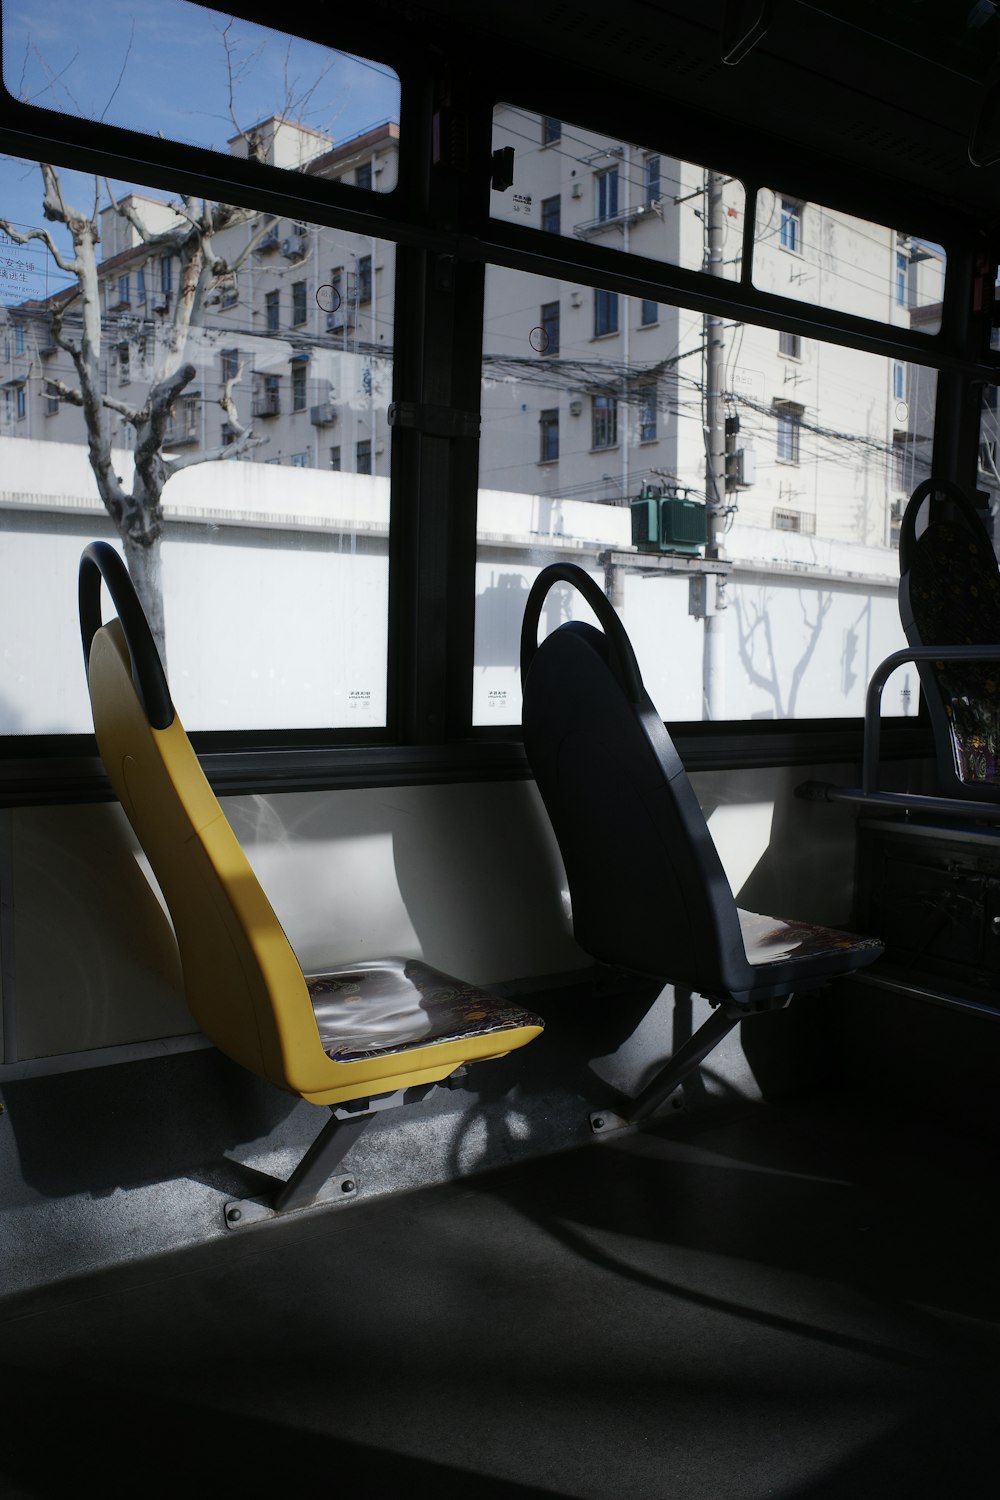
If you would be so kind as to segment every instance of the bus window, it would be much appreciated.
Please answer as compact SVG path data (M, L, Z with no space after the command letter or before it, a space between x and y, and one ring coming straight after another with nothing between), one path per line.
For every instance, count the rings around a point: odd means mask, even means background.
M753 282L759 289L799 301L930 334L940 329L946 256L940 245L765 187L757 195L753 269Z
M706 269L705 205L712 175L703 168L656 150L609 137L560 120L504 103L494 111L493 149L514 148L513 188L492 194L491 212L493 216L609 249L615 249L687 269ZM739 280L746 194L739 180L721 178L723 231L713 273L731 280ZM655 301L647 309L647 322L655 321Z
M42 215L43 192L91 212L95 181L75 172L4 158L4 265L0 281L0 431L4 478L0 502L0 549L7 581L0 610L5 669L0 698L0 733L13 734L87 733L90 727L75 615L75 579L82 538L140 533L128 561L146 577L146 609L162 610L161 642L178 711L189 729L375 728L386 724L390 404L393 360L393 247L382 240L221 203L177 199L130 182L99 187L98 240ZM101 328L96 340L82 309L98 304ZM97 468L88 460L88 438L100 455Z
M518 630L528 587L541 567L559 558L576 560L602 582L623 613L651 698L666 720L860 717L869 673L882 658L905 644L898 618L895 531L905 498L930 471L936 383L932 369L733 320L721 322L720 398L706 402L706 318L660 302L656 324L646 324L644 300L563 280L494 267L487 271L482 396L474 711L477 724L517 723L519 717ZM915 712L916 686L903 672L884 692L885 713ZM711 636L722 660L707 670Z
M399 119L400 83L390 67L184 0L160 0L156 7L81 6L67 0L4 0L2 24L4 86L15 99L85 119L108 123L185 144L234 154L291 171L313 171L318 158L354 140L357 150L341 153L329 175L345 185L386 193L397 184L395 150L370 151L360 139Z

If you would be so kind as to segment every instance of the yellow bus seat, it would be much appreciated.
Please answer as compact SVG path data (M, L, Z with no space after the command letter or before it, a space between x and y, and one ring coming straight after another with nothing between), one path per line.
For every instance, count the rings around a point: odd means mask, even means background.
M540 1017L415 959L397 957L346 964L324 974L305 974L199 763L174 707L151 631L124 562L108 542L94 542L82 552L79 580L80 622L97 743L107 774L150 864L169 910L179 949L187 1004L202 1031L225 1054L267 1081L312 1103L333 1108L445 1080L466 1064L504 1055L534 1039L544 1027ZM345 1128L364 1116L343 1120L335 1115L272 1205L279 1212L312 1201L348 1146ZM102 578L118 612L107 624L101 620Z

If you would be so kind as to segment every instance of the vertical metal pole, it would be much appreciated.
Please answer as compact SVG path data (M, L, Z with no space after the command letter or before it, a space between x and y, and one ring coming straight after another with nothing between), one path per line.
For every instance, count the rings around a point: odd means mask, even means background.
M707 517L706 559L718 559L722 554L722 532L725 516L725 427L723 401L724 355L722 317L707 313L704 318L705 376L704 434ZM704 716L711 721L725 717L724 609L725 605L725 578L708 574L705 581L705 602L703 676ZM722 276L722 249L724 233L723 176L711 171L705 173L706 229L704 269L713 275Z

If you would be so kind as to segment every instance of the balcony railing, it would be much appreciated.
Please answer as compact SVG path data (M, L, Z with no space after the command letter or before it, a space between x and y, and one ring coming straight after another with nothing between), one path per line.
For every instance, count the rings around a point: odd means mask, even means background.
M662 204L658 201L651 204L640 204L604 217L578 223L574 227L573 232L576 237L586 239L607 229L631 226L653 216L662 217Z

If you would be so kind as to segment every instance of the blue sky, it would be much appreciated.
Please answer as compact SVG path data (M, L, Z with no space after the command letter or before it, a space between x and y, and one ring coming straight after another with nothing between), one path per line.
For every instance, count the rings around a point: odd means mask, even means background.
M39 105L223 151L232 134L272 114L285 114L340 141L399 114L399 82L389 68L179 0L13 0L3 0L3 82L10 94ZM39 170L0 157L0 214L18 224L42 225ZM66 173L67 192L82 207L93 193L92 181ZM25 295L43 295L61 283L50 280L16 296L0 282L0 301L20 300ZM234 82L234 103L230 111L227 43ZM31 258L37 278L46 255L38 250Z

